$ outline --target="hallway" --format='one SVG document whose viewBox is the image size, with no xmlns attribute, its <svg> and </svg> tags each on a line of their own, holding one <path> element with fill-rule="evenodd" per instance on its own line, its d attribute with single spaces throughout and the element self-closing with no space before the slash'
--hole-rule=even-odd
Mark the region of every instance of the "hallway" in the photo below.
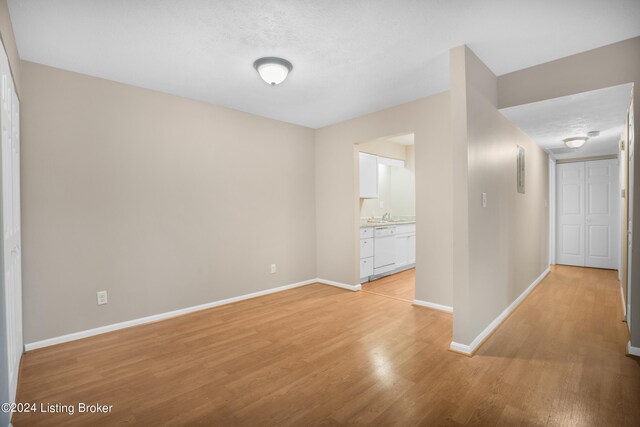
<svg viewBox="0 0 640 427">
<path fill-rule="evenodd" d="M 640 367 L 638 359 L 624 356 L 628 335 L 622 316 L 616 271 L 557 266 L 471 359 L 447 350 L 451 337 L 452 315 L 365 292 L 348 292 L 319 283 L 167 320 L 29 352 L 24 355 L 18 395 L 18 402 L 57 403 L 98 402 L 114 406 L 110 416 L 90 414 L 14 414 L 14 425 L 67 425 L 133 423 L 150 425 L 203 423 L 209 425 L 329 425 L 352 424 L 375 425 L 515 425 L 523 422 L 536 425 L 636 425 L 640 415 Z"/>
</svg>

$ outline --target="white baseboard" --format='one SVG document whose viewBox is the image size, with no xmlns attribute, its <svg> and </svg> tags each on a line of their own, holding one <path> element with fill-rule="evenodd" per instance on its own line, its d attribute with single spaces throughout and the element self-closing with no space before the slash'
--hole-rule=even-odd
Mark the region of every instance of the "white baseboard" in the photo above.
<svg viewBox="0 0 640 427">
<path fill-rule="evenodd" d="M 239 296 L 167 312 L 122 322 L 73 333 L 30 343 L 25 344 L 25 350 L 28 351 L 84 338 L 100 334 L 130 327 L 167 319 L 185 314 L 228 304 L 274 293 L 318 282 L 325 283 L 319 279 L 310 279 L 304 281 Z"/>
<path fill-rule="evenodd" d="M 450 350 L 470 356 L 474 353 L 473 352 L 470 346 L 454 342 L 451 342 L 450 346 Z"/>
<path fill-rule="evenodd" d="M 450 313 L 453 313 L 453 307 L 425 301 L 417 299 L 413 301 L 413 305 L 425 307 Z"/>
<path fill-rule="evenodd" d="M 352 291 L 358 291 L 362 289 L 362 288 L 361 284 L 351 285 L 346 284 L 329 280 L 318 278 L 316 278 L 312 283 L 316 282 L 319 283 L 333 286 L 345 289 Z"/>
<path fill-rule="evenodd" d="M 287 290 L 315 283 L 320 283 L 354 291 L 361 290 L 361 285 L 350 285 L 318 278 L 295 283 L 239 296 L 185 308 L 131 320 L 72 333 L 65 335 L 25 344 L 25 351 L 28 351 L 76 340 L 97 335 L 130 327 L 167 319 L 185 314 L 220 306 L 253 298 Z"/>
<path fill-rule="evenodd" d="M 623 314 L 623 316 L 626 320 L 626 303 L 624 293 L 622 286 L 622 283 L 620 283 L 621 302 L 622 306 Z"/>
<path fill-rule="evenodd" d="M 640 357 L 640 347 L 635 347 L 631 346 L 631 342 L 629 340 L 627 347 L 627 354 L 636 356 Z"/>
<path fill-rule="evenodd" d="M 550 272 L 550 267 L 546 267 L 548 268 L 530 285 L 525 290 L 519 297 L 515 300 L 495 319 L 468 345 L 452 341 L 450 345 L 451 350 L 468 355 L 472 355 L 483 341 L 493 332 L 510 313 L 516 309 L 519 305 Z"/>
</svg>

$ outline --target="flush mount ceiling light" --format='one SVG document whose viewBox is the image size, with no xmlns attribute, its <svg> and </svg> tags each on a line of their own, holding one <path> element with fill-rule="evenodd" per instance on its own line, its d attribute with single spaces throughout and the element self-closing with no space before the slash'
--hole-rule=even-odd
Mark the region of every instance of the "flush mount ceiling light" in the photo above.
<svg viewBox="0 0 640 427">
<path fill-rule="evenodd" d="M 582 147 L 586 142 L 588 138 L 583 136 L 579 137 L 575 137 L 569 138 L 564 139 L 564 142 L 567 147 L 576 149 Z"/>
<path fill-rule="evenodd" d="M 274 57 L 264 57 L 256 60 L 254 63 L 254 67 L 265 82 L 271 85 L 277 85 L 283 82 L 293 67 L 291 63 L 285 59 Z"/>
</svg>

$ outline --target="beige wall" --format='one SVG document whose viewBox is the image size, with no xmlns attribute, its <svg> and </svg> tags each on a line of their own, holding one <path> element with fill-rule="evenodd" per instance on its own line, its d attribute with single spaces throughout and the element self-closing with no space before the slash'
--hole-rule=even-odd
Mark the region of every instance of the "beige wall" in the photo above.
<svg viewBox="0 0 640 427">
<path fill-rule="evenodd" d="M 21 92 L 20 59 L 18 53 L 9 12 L 6 0 L 0 0 L 0 36 L 7 54 L 17 93 L 20 98 Z"/>
<path fill-rule="evenodd" d="M 316 277 L 314 166 L 314 130 L 206 104 L 23 61 L 22 138 L 22 188 L 25 343 L 298 282 Z M 97 307 L 95 298 L 98 290 L 108 290 L 109 304 Z M 277 263 L 278 272 L 270 275 L 270 263 Z"/>
<path fill-rule="evenodd" d="M 443 93 L 316 130 L 316 189 L 317 261 L 318 275 L 323 278 L 349 284 L 358 284 L 358 226 L 357 169 L 355 144 L 382 137 L 415 132 L 416 225 L 417 231 L 417 262 L 416 299 L 452 306 L 452 219 L 451 148 L 449 142 L 449 93 Z"/>
<path fill-rule="evenodd" d="M 620 42 L 501 76 L 498 78 L 499 104 L 500 108 L 544 100 L 627 83 L 634 83 L 634 100 L 640 99 L 640 36 Z M 631 342 L 633 346 L 640 347 L 640 266 L 640 250 L 634 250 L 632 259 L 633 275 L 631 283 L 631 327 L 632 331 Z M 640 224 L 640 162 L 640 156 L 635 155 L 634 212 L 633 224 Z M 634 129 L 640 129 L 640 102 L 634 102 Z M 633 230 L 632 242 L 640 242 L 640 227 L 636 226 Z M 636 136 L 636 148 L 638 144 Z"/>
<path fill-rule="evenodd" d="M 548 156 L 518 128 L 504 117 L 497 109 L 497 79 L 485 65 L 465 46 L 451 50 L 452 89 L 452 128 L 459 130 L 452 134 L 456 155 L 454 168 L 459 173 L 454 184 L 456 199 L 456 215 L 454 225 L 456 232 L 454 282 L 454 342 L 468 345 L 519 296 L 548 266 Z M 526 148 L 526 194 L 516 193 L 516 162 L 517 144 Z M 487 192 L 488 204 L 485 209 L 481 204 L 481 194 Z"/>
</svg>

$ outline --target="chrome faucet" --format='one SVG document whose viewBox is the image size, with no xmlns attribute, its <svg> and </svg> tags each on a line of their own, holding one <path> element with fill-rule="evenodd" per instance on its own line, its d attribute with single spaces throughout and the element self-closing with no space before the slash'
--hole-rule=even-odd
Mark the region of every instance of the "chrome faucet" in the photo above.
<svg viewBox="0 0 640 427">
<path fill-rule="evenodd" d="M 389 221 L 391 220 L 391 216 L 390 213 L 385 213 L 384 215 L 383 213 L 382 220 L 385 221 Z"/>
</svg>

